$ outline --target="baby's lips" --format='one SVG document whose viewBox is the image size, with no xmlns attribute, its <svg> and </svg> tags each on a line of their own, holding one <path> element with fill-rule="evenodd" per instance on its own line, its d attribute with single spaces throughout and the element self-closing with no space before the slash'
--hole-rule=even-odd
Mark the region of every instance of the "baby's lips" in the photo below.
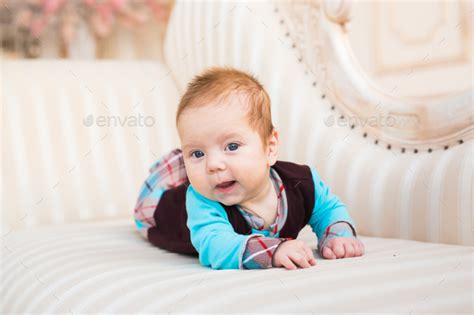
<svg viewBox="0 0 474 315">
<path fill-rule="evenodd" d="M 224 182 L 223 182 L 219 184 L 218 184 L 214 187 L 218 188 L 221 188 L 230 186 L 234 181 L 226 181 Z"/>
</svg>

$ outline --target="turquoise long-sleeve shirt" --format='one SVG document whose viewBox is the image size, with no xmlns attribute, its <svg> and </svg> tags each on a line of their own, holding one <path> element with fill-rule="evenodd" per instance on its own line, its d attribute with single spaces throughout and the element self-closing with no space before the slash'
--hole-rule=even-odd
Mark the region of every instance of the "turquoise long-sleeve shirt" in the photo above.
<svg viewBox="0 0 474 315">
<path fill-rule="evenodd" d="M 225 210 L 219 202 L 208 199 L 196 191 L 190 184 L 186 194 L 186 204 L 188 217 L 187 221 L 187 225 L 190 231 L 191 241 L 193 245 L 199 253 L 199 257 L 200 263 L 204 266 L 208 266 L 214 269 L 242 269 L 241 263 L 247 239 L 255 234 L 267 235 L 261 231 L 253 230 L 251 235 L 242 235 L 235 232 Z M 345 221 L 350 223 L 355 229 L 355 224 L 347 211 L 346 207 L 336 195 L 332 194 L 329 188 L 322 180 L 314 167 L 310 167 L 314 185 L 315 201 L 309 223 L 313 231 L 317 236 L 319 240 L 323 238 L 323 235 L 327 227 L 336 222 L 341 221 Z M 274 237 L 278 237 L 277 233 Z"/>
</svg>

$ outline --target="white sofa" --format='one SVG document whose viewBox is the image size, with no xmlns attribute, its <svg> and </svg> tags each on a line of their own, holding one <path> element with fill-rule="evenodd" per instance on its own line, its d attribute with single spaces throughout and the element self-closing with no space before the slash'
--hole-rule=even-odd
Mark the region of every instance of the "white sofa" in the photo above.
<svg viewBox="0 0 474 315">
<path fill-rule="evenodd" d="M 463 143 L 446 150 L 402 154 L 374 144 L 374 137 L 363 137 L 364 129 L 326 125 L 325 117 L 344 112 L 344 107 L 330 108 L 338 103 L 309 72 L 283 30 L 285 8 L 253 3 L 183 3 L 176 4 L 169 26 L 165 46 L 166 64 L 150 61 L 2 61 L 2 190 L 2 313 L 264 313 L 392 312 L 397 313 L 437 312 L 444 313 L 472 313 L 472 252 L 474 244 L 472 226 L 472 133 L 465 135 Z M 282 147 L 280 159 L 315 165 L 324 179 L 348 206 L 366 250 L 363 257 L 325 261 L 315 252 L 319 263 L 313 268 L 294 271 L 277 268 L 262 270 L 214 270 L 201 266 L 196 258 L 170 253 L 152 246 L 140 237 L 133 225 L 133 210 L 139 189 L 152 163 L 162 154 L 179 145 L 174 125 L 174 112 L 186 82 L 195 74 L 210 65 L 230 65 L 251 71 L 263 82 L 271 95 L 274 123 L 280 132 Z M 316 250 L 316 237 L 308 226 L 298 236 Z"/>
</svg>

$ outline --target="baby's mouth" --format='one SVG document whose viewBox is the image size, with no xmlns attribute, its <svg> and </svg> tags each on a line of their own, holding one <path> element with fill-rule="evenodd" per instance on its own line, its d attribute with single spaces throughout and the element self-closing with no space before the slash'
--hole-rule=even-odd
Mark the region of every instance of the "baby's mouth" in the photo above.
<svg viewBox="0 0 474 315">
<path fill-rule="evenodd" d="M 217 189 L 221 192 L 229 192 L 235 185 L 236 181 L 228 181 L 221 183 L 217 185 L 216 184 L 216 189 Z"/>
</svg>

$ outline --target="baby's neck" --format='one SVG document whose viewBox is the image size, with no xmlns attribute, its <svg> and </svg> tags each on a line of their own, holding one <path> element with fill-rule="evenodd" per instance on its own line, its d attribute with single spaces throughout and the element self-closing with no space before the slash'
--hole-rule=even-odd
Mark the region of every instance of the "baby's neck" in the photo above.
<svg viewBox="0 0 474 315">
<path fill-rule="evenodd" d="M 238 205 L 246 211 L 250 213 L 255 214 L 263 218 L 267 218 L 272 217 L 274 213 L 276 213 L 278 198 L 272 181 L 269 176 L 265 186 L 257 196 Z"/>
</svg>

